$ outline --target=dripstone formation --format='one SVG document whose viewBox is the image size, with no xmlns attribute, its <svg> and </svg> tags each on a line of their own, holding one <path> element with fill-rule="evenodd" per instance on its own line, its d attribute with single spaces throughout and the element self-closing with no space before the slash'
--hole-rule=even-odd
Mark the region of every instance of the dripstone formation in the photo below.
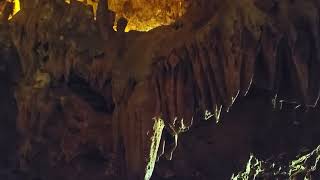
<svg viewBox="0 0 320 180">
<path fill-rule="evenodd" d="M 61 0 L 21 1 L 21 10 L 8 21 L 9 14 L 4 11 L 1 15 L 0 42 L 1 62 L 7 67 L 6 71 L 15 83 L 14 94 L 18 110 L 16 123 L 18 164 L 20 171 L 51 179 L 63 178 L 70 170 L 76 173 L 89 172 L 102 168 L 101 174 L 97 173 L 90 177 L 69 175 L 66 179 L 150 179 L 159 159 L 172 159 L 183 133 L 190 131 L 205 119 L 214 118 L 219 124 L 222 115 L 229 110 L 238 99 L 248 95 L 252 86 L 268 93 L 268 98 L 277 109 L 283 108 L 283 104 L 291 105 L 297 112 L 317 108 L 320 92 L 320 2 L 316 0 L 241 0 L 199 0 L 187 1 L 188 6 L 185 14 L 170 25 L 158 27 L 147 32 L 130 31 L 124 32 L 128 22 L 122 17 L 117 22 L 117 32 L 113 28 L 116 14 L 108 10 L 108 0 L 99 0 L 95 19 L 92 7 L 73 0 L 68 4 Z M 88 159 L 83 156 L 101 160 L 100 165 L 91 165 Z M 4 58 L 11 59 L 9 64 Z"/>
</svg>

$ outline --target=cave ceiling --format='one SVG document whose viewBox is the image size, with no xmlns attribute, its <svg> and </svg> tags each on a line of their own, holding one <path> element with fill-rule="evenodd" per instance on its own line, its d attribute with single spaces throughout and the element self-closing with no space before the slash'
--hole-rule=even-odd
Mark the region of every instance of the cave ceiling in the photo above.
<svg viewBox="0 0 320 180">
<path fill-rule="evenodd" d="M 148 31 L 154 28 L 164 25 L 168 25 L 174 22 L 178 18 L 184 14 L 186 9 L 186 5 L 185 0 L 164 0 L 155 0 L 151 1 L 145 0 L 110 0 L 105 8 L 110 10 L 116 13 L 115 25 L 114 29 L 116 30 L 116 23 L 119 18 L 123 17 L 127 19 L 128 23 L 126 28 L 126 32 L 131 30 L 144 31 Z M 92 7 L 95 18 L 96 16 L 98 5 L 98 0 L 75 0 L 83 3 L 87 5 Z M 14 7 L 12 11 L 12 15 L 16 14 L 21 8 L 20 4 L 20 0 L 3 0 L 3 4 L 6 2 L 13 3 Z M 70 4 L 70 0 L 65 0 L 66 3 Z M 29 3 L 26 0 L 25 3 Z"/>
<path fill-rule="evenodd" d="M 183 136 L 203 122 L 213 120 L 210 126 L 217 126 L 223 122 L 221 117 L 230 112 L 239 99 L 245 101 L 253 87 L 265 93 L 271 109 L 287 109 L 305 112 L 317 110 L 320 93 L 320 3 L 316 0 L 284 0 L 280 1 L 254 0 L 193 0 L 99 0 L 75 1 L 51 0 L 0 0 L 0 39 L 1 59 L 5 65 L 3 69 L 14 83 L 12 92 L 16 103 L 16 130 L 18 134 L 17 152 L 22 169 L 33 169 L 36 165 L 29 160 L 41 155 L 46 168 L 52 170 L 56 164 L 71 164 L 92 149 L 103 159 L 108 159 L 110 163 L 106 168 L 105 175 L 112 178 L 141 179 L 150 180 L 157 166 L 165 159 L 172 160 Z M 255 171 L 270 165 L 251 156 L 247 166 Z M 234 177 L 242 178 L 253 172 L 247 170 Z M 309 153 L 313 158 L 318 153 L 317 149 Z M 263 167 L 252 165 L 252 161 L 263 164 Z M 294 174 L 284 171 L 291 178 Z M 252 104 L 252 114 L 256 113 Z"/>
</svg>

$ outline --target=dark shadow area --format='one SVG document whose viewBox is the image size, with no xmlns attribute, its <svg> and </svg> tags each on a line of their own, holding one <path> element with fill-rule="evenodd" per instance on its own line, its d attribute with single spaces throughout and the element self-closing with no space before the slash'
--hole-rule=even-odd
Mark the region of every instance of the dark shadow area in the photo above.
<svg viewBox="0 0 320 180">
<path fill-rule="evenodd" d="M 93 107 L 95 111 L 100 112 L 106 112 L 111 114 L 113 112 L 114 108 L 114 104 L 109 101 L 107 102 L 104 97 L 95 91 L 91 88 L 89 83 L 86 80 L 72 72 L 69 78 L 68 85 L 71 90 L 80 97 L 82 98 Z"/>
<path fill-rule="evenodd" d="M 14 96 L 14 83 L 11 76 L 9 76 L 15 72 L 8 72 L 12 67 L 8 65 L 5 61 L 7 57 L 0 56 L 0 67 L 4 67 L 0 71 L 0 180 L 7 180 L 11 174 L 15 174 L 13 172 L 17 165 L 18 160 L 17 155 L 17 140 L 18 134 L 16 130 L 16 125 L 17 109 L 16 102 Z M 9 60 L 14 61 L 13 58 Z"/>
<path fill-rule="evenodd" d="M 320 116 L 318 108 L 311 109 L 307 112 L 301 111 L 295 109 L 296 105 L 287 103 L 282 103 L 282 109 L 273 109 L 272 97 L 270 92 L 256 88 L 252 88 L 247 96 L 239 99 L 231 109 L 229 113 L 223 113 L 221 122 L 216 125 L 214 119 L 207 121 L 203 120 L 198 124 L 192 127 L 190 132 L 184 134 L 179 138 L 178 147 L 173 157 L 172 161 L 161 160 L 156 168 L 153 179 L 158 180 L 162 180 L 166 179 L 173 180 L 179 179 L 194 180 L 202 179 L 206 180 L 217 179 L 225 180 L 230 179 L 232 174 L 242 170 L 247 162 L 251 153 L 260 159 L 264 160 L 281 156 L 281 163 L 286 163 L 293 159 L 302 152 L 308 150 L 312 150 L 318 146 L 320 142 L 317 138 L 320 134 L 319 126 L 320 122 L 317 120 Z"/>
</svg>

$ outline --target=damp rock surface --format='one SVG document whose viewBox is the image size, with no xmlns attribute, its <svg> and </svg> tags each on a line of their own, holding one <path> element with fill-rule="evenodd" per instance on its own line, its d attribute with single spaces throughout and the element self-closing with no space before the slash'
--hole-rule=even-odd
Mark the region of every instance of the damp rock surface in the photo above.
<svg viewBox="0 0 320 180">
<path fill-rule="evenodd" d="M 186 12 L 173 23 L 144 32 L 131 31 L 124 33 L 128 21 L 121 19 L 121 28 L 116 32 L 112 29 L 117 15 L 105 8 L 111 2 L 100 0 L 95 11 L 89 5 L 76 1 L 43 0 L 39 1 L 22 2 L 21 10 L 8 21 L 9 15 L 3 10 L 1 15 L 1 54 L 0 73 L 7 73 L 10 81 L 14 82 L 14 93 L 17 111 L 16 129 L 19 135 L 17 144 L 18 170 L 33 176 L 39 176 L 48 180 L 48 174 L 53 174 L 52 179 L 62 178 L 69 179 L 89 179 L 83 173 L 83 168 L 96 175 L 95 179 L 104 178 L 151 179 L 154 168 L 157 173 L 157 161 L 165 159 L 174 161 L 176 149 L 184 157 L 182 146 L 188 144 L 179 145 L 184 135 L 203 124 L 203 118 L 209 121 L 208 126 L 222 125 L 226 132 L 208 128 L 212 136 L 221 135 L 221 147 L 207 145 L 201 141 L 197 146 L 205 149 L 218 147 L 217 152 L 226 153 L 225 159 L 242 158 L 251 150 L 261 151 L 250 147 L 256 140 L 246 137 L 256 135 L 267 136 L 266 129 L 271 131 L 275 127 L 288 127 L 293 133 L 297 125 L 307 123 L 301 121 L 299 112 L 318 111 L 318 101 L 320 93 L 319 73 L 320 65 L 320 21 L 320 3 L 315 0 L 256 1 L 252 0 L 235 1 L 229 0 L 219 1 L 199 0 L 190 2 Z M 257 112 L 239 113 L 240 118 L 232 116 L 234 122 L 245 126 L 233 127 L 231 121 L 223 123 L 226 112 L 231 112 L 238 99 L 253 103 L 244 107 L 257 111 L 273 107 L 277 111 L 289 111 L 284 115 L 280 113 L 272 113 L 269 120 L 262 121 L 262 115 L 251 118 Z M 180 174 L 183 177 L 205 178 L 215 174 L 204 168 L 197 170 L 181 158 L 174 166 L 178 169 L 193 169 Z M 259 89 L 259 96 L 264 97 L 265 105 L 255 109 L 256 101 L 247 99 L 253 88 Z M 246 144 L 239 156 L 233 155 L 236 147 L 224 141 L 232 141 L 233 137 L 237 137 L 239 141 Z M 175 172 L 159 168 L 159 177 L 174 178 Z M 267 126 L 261 128 L 262 132 L 254 131 L 256 123 L 262 123 Z M 185 151 L 197 156 L 203 152 Z M 192 142 L 198 142 L 197 138 L 187 137 Z M 272 121 L 283 117 L 289 121 Z M 282 149 L 284 142 L 279 142 L 279 153 Z M 5 5 L 3 9 L 10 10 L 10 5 Z M 231 166 L 225 164 L 225 168 L 236 169 Z M 248 123 L 243 119 L 254 119 Z M 210 154 L 210 149 L 203 154 Z M 202 137 L 212 137 L 208 134 Z M 123 12 L 130 13 L 130 9 Z M 193 135 L 202 131 L 195 131 Z M 314 145 L 313 141 L 307 145 Z M 301 119 L 313 119 L 307 117 Z"/>
<path fill-rule="evenodd" d="M 245 168 L 245 170 L 236 175 L 234 173 L 231 179 L 234 180 L 242 180 L 265 179 L 308 179 L 312 180 L 314 179 L 318 179 L 320 176 L 318 168 L 319 158 L 319 145 L 316 149 L 311 152 L 307 153 L 303 153 L 298 156 L 292 160 L 288 160 L 287 165 L 281 156 L 275 159 L 270 159 L 266 161 L 262 161 L 251 155 L 249 160 Z"/>
</svg>

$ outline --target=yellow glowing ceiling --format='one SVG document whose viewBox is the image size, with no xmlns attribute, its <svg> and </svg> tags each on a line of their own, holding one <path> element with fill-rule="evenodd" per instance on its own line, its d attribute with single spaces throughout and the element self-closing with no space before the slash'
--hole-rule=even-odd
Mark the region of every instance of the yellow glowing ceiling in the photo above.
<svg viewBox="0 0 320 180">
<path fill-rule="evenodd" d="M 20 1 L 18 0 L 5 0 L 4 3 L 3 1 L 1 5 L 0 3 L 0 15 L 2 11 L 3 11 L 6 4 L 7 3 L 13 3 L 14 5 L 12 13 L 9 18 L 10 19 L 11 19 L 13 15 L 17 13 L 20 9 Z"/>
<path fill-rule="evenodd" d="M 133 30 L 143 31 L 147 31 L 159 26 L 163 25 L 167 25 L 173 23 L 178 17 L 182 16 L 185 12 L 185 5 L 184 0 L 109 0 L 109 9 L 117 13 L 117 18 L 124 17 L 128 20 L 128 25 L 126 31 Z"/>
<path fill-rule="evenodd" d="M 20 1 L 18 0 L 12 0 L 14 3 L 13 15 L 17 13 L 20 9 Z"/>
<path fill-rule="evenodd" d="M 186 9 L 185 5 L 184 0 L 109 0 L 109 9 L 116 12 L 116 22 L 120 17 L 124 17 L 128 20 L 128 24 L 126 30 L 127 32 L 131 30 L 148 31 L 156 27 L 163 25 L 167 25 L 173 23 L 176 19 L 184 14 Z M 98 3 L 98 0 L 77 0 L 87 4 L 92 5 L 94 10 L 94 14 L 96 14 L 97 7 Z M 66 0 L 67 3 L 71 0 Z"/>
<path fill-rule="evenodd" d="M 116 21 L 121 17 L 125 17 L 128 21 L 126 31 L 134 30 L 141 31 L 148 31 L 154 28 L 162 25 L 166 25 L 170 24 L 185 13 L 185 5 L 184 0 L 109 0 L 109 6 L 110 10 L 116 12 Z M 96 14 L 98 4 L 98 0 L 77 0 L 92 6 L 94 10 L 94 14 Z M 12 2 L 15 4 L 13 14 L 17 13 L 20 9 L 20 4 L 19 0 L 5 0 L 8 2 Z M 70 3 L 70 0 L 64 0 L 68 3 Z"/>
</svg>

